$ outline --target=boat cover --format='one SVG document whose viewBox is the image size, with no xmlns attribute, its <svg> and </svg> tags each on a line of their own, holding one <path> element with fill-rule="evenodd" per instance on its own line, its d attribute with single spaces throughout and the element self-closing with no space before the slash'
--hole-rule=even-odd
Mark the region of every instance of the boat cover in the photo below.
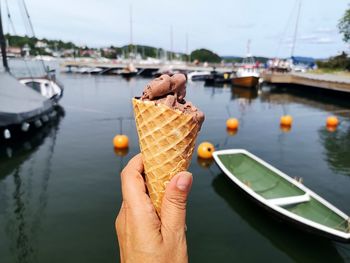
<svg viewBox="0 0 350 263">
<path fill-rule="evenodd" d="M 0 127 L 11 125 L 20 124 L 27 120 L 39 115 L 45 112 L 50 111 L 53 107 L 53 102 L 43 96 L 37 92 L 31 89 L 26 86 L 19 83 L 17 79 L 13 77 L 8 73 L 4 72 L 0 72 Z"/>
</svg>

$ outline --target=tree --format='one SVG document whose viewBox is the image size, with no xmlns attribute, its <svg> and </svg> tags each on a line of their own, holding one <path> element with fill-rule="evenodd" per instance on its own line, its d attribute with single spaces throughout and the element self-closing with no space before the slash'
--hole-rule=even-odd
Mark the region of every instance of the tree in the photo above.
<svg viewBox="0 0 350 263">
<path fill-rule="evenodd" d="M 339 31 L 343 36 L 344 43 L 345 42 L 349 42 L 350 38 L 350 8 L 346 10 L 343 16 L 340 20 L 338 24 Z"/>
<path fill-rule="evenodd" d="M 330 58 L 326 61 L 318 61 L 316 62 L 318 67 L 320 68 L 336 70 L 350 70 L 350 60 L 345 52 L 342 52 L 342 54 Z"/>
<path fill-rule="evenodd" d="M 196 49 L 198 50 L 194 50 L 191 54 L 191 59 L 192 61 L 197 60 L 201 62 L 206 62 L 217 63 L 221 62 L 221 57 L 220 57 L 215 53 L 209 50 L 205 49 Z"/>
</svg>

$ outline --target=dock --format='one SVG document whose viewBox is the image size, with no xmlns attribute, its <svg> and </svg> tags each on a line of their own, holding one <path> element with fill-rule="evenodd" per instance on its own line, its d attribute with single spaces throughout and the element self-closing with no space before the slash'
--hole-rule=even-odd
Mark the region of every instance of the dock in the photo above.
<svg viewBox="0 0 350 263">
<path fill-rule="evenodd" d="M 331 90 L 343 92 L 350 93 L 350 77 L 343 76 L 339 75 L 329 74 L 324 74 L 302 73 L 277 73 L 265 72 L 261 75 L 265 83 L 278 84 L 290 84 L 306 86 L 318 88 L 327 90 Z"/>
<path fill-rule="evenodd" d="M 219 64 L 208 64 L 207 66 L 201 65 L 196 65 L 192 63 L 173 63 L 170 61 L 167 63 L 159 63 L 155 64 L 138 62 L 133 62 L 133 66 L 140 71 L 145 70 L 153 70 L 155 71 L 164 68 L 171 68 L 172 70 L 176 70 L 184 72 L 197 71 L 211 71 L 214 67 L 217 72 L 232 72 L 232 67 L 227 66 Z M 69 69 L 73 67 L 80 68 L 85 68 L 83 67 L 92 68 L 98 68 L 103 69 L 103 72 L 107 72 L 114 69 L 122 69 L 128 66 L 130 62 L 106 62 L 94 61 L 72 60 L 68 60 L 60 63 L 60 67 L 63 69 Z"/>
</svg>

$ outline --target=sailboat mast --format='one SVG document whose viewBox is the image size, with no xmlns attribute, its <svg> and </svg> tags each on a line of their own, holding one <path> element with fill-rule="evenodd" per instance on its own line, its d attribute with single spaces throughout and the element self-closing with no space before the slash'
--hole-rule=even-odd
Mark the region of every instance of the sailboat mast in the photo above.
<svg viewBox="0 0 350 263">
<path fill-rule="evenodd" d="M 3 30 L 2 22 L 1 5 L 0 7 L 0 42 L 1 50 L 3 65 L 6 71 L 8 72 L 10 71 L 9 68 L 7 59 L 6 48 L 6 43 Z"/>
<path fill-rule="evenodd" d="M 173 57 L 173 27 L 171 24 L 170 31 L 170 61 L 172 61 Z"/>
<path fill-rule="evenodd" d="M 292 47 L 291 52 L 291 56 L 294 56 L 295 47 L 297 35 L 299 23 L 300 14 L 301 8 L 302 0 L 299 0 L 298 10 L 296 22 L 294 34 Z"/>
<path fill-rule="evenodd" d="M 250 57 L 251 56 L 250 51 L 251 40 L 249 39 L 248 38 L 247 45 L 247 55 L 245 56 Z"/>
<path fill-rule="evenodd" d="M 134 53 L 133 46 L 133 15 L 132 4 L 130 4 L 129 9 L 129 16 L 130 22 L 129 20 L 130 26 L 130 40 L 131 52 Z"/>
</svg>

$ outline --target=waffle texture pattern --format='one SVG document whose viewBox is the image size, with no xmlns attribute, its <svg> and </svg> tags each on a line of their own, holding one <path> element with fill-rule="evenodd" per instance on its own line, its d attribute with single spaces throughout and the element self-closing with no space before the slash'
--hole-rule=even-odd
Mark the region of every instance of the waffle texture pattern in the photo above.
<svg viewBox="0 0 350 263">
<path fill-rule="evenodd" d="M 139 138 L 139 143 L 143 160 L 145 172 L 146 184 L 148 192 L 158 214 L 160 215 L 162 201 L 166 186 L 173 176 L 179 172 L 187 170 L 191 160 L 197 136 L 200 128 L 198 123 L 193 119 L 191 115 L 183 113 L 179 110 L 175 110 L 163 104 L 157 104 L 151 101 L 143 101 L 136 99 L 132 99 L 137 130 Z"/>
</svg>

